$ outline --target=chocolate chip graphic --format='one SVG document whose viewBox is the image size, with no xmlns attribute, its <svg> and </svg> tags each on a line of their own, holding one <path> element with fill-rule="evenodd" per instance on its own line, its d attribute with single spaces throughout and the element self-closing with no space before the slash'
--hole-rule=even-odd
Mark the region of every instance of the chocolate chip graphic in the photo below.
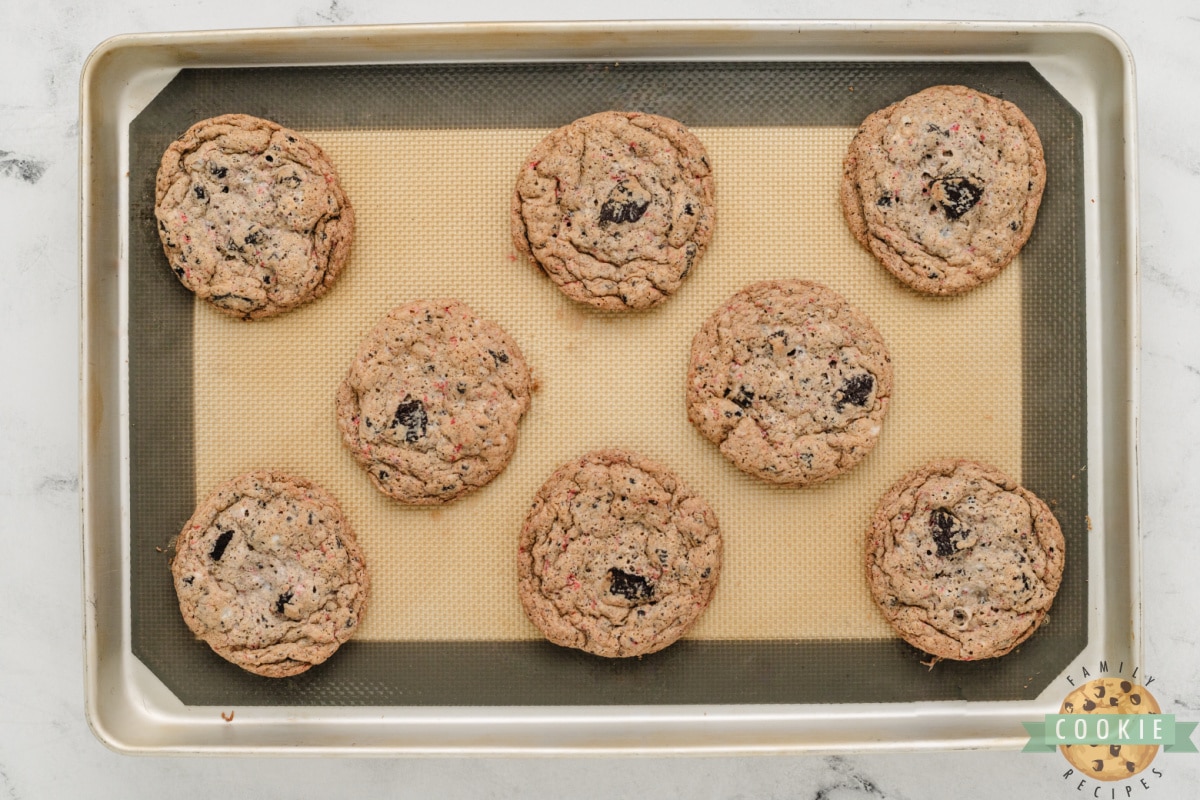
<svg viewBox="0 0 1200 800">
<path fill-rule="evenodd" d="M 849 378 L 843 383 L 839 390 L 841 398 L 836 401 L 836 409 L 840 413 L 848 403 L 858 407 L 864 407 L 869 400 L 870 394 L 875 384 L 874 377 L 868 373 L 863 373 Z"/>
<path fill-rule="evenodd" d="M 938 202 L 950 220 L 957 220 L 973 208 L 981 199 L 983 192 L 983 188 L 974 184 L 959 175 L 940 179 L 934 184 L 940 184 L 941 192 L 945 199 Z"/>
<path fill-rule="evenodd" d="M 1141 699 L 1140 695 L 1135 693 L 1130 695 L 1130 700 L 1133 705 L 1141 705 Z"/>
<path fill-rule="evenodd" d="M 1118 705 L 1119 698 L 1115 696 L 1111 696 L 1109 699 L 1109 705 L 1114 706 Z"/>
<path fill-rule="evenodd" d="M 1121 690 L 1126 693 L 1130 692 L 1132 690 L 1132 686 L 1131 682 L 1127 681 L 1122 681 L 1120 685 Z"/>
<path fill-rule="evenodd" d="M 406 396 L 405 400 L 399 404 L 389 427 L 393 429 L 401 426 L 405 431 L 405 442 L 414 443 L 426 435 L 427 415 L 424 407 L 420 400 Z"/>
<path fill-rule="evenodd" d="M 1094 771 L 1098 773 L 1103 771 L 1103 761 L 1098 759 L 1092 762 L 1092 767 Z"/>
<path fill-rule="evenodd" d="M 609 568 L 610 583 L 610 594 L 622 596 L 629 600 L 649 599 L 653 596 L 654 588 L 646 579 L 635 574 L 625 572 L 616 568 Z"/>
<path fill-rule="evenodd" d="M 1106 693 L 1105 687 L 1101 684 L 1096 687 L 1096 692 L 1095 696 L 1098 699 L 1104 698 Z"/>
<path fill-rule="evenodd" d="M 1131 774 L 1135 772 L 1136 768 L 1135 764 L 1129 761 L 1125 761 L 1125 766 L 1127 770 Z"/>
<path fill-rule="evenodd" d="M 213 561 L 219 561 L 222 557 L 233 536 L 233 531 L 223 531 L 218 537 L 209 555 Z"/>
<path fill-rule="evenodd" d="M 1120 755 L 1121 749 L 1121 745 L 1109 745 L 1109 753 L 1111 757 L 1116 757 Z"/>
<path fill-rule="evenodd" d="M 635 222 L 641 218 L 648 208 L 650 203 L 650 195 L 634 182 L 628 180 L 619 182 L 600 209 L 600 223 L 628 223 Z"/>
<path fill-rule="evenodd" d="M 275 605 L 275 612 L 280 615 L 284 614 L 284 606 L 293 599 L 293 592 L 289 590 L 285 593 L 280 595 L 277 599 Z"/>
<path fill-rule="evenodd" d="M 1090 699 L 1085 699 L 1083 710 L 1086 712 L 1091 712 L 1096 708 L 1096 704 Z"/>
<path fill-rule="evenodd" d="M 944 558 L 954 555 L 957 551 L 953 541 L 953 537 L 966 538 L 969 532 L 953 514 L 943 509 L 934 509 L 930 515 L 930 530 L 937 548 L 937 556 Z"/>
</svg>

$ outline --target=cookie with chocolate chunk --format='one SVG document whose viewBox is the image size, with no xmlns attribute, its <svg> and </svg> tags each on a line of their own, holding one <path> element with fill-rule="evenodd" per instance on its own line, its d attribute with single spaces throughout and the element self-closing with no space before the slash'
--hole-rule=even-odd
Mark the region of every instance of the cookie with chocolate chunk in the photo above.
<svg viewBox="0 0 1200 800">
<path fill-rule="evenodd" d="M 1061 583 L 1065 556 L 1065 541 L 1058 522 L 1044 502 L 995 468 L 965 460 L 935 461 L 902 477 L 881 499 L 875 511 L 866 541 L 866 574 L 872 597 L 887 620 L 907 642 L 938 657 L 965 661 L 1003 656 L 1029 637 L 1043 622 Z"/>
<path fill-rule="evenodd" d="M 708 606 L 720 574 L 722 542 L 716 517 L 707 503 L 665 467 L 628 450 L 595 451 L 560 467 L 538 491 L 523 527 L 518 552 L 519 598 L 528 617 L 551 642 L 606 657 L 638 656 L 659 651 L 676 641 Z"/>
<path fill-rule="evenodd" d="M 354 213 L 332 163 L 319 146 L 302 135 L 270 121 L 241 114 L 229 114 L 196 123 L 165 151 L 157 174 L 155 215 L 162 244 L 171 269 L 186 287 L 224 313 L 249 320 L 279 314 L 325 294 L 347 261 L 354 230 Z"/>
<path fill-rule="evenodd" d="M 369 577 L 353 532 L 334 498 L 310 481 L 264 470 L 240 476 L 218 488 L 202 502 L 176 539 L 171 569 L 182 616 L 191 630 L 220 656 L 246 670 L 269 678 L 297 675 L 326 660 L 353 635 L 363 617 L 369 593 Z"/>
<path fill-rule="evenodd" d="M 454 299 L 413 302 L 392 310 L 366 337 L 336 395 L 336 416 L 344 444 L 366 470 L 378 490 L 409 504 L 443 504 L 486 484 L 504 469 L 516 448 L 518 424 L 530 405 L 532 379 L 519 347 L 498 324 L 478 317 L 469 307 Z"/>
<path fill-rule="evenodd" d="M 868 318 L 835 292 L 819 284 L 797 280 L 755 283 L 734 295 L 704 322 L 692 343 L 686 389 L 689 420 L 737 467 L 768 482 L 792 486 L 816 485 L 854 467 L 874 448 L 891 401 L 893 374 L 888 349 Z"/>
<path fill-rule="evenodd" d="M 1094 679 L 1072 691 L 1064 700 L 1060 708 L 1060 714 L 1104 714 L 1127 715 L 1161 714 L 1161 709 L 1153 695 L 1144 687 L 1123 678 L 1114 676 Z M 1157 745 L 1113 744 L 1094 745 L 1077 744 L 1059 746 L 1066 759 L 1083 774 L 1098 780 L 1111 781 L 1127 779 L 1141 772 L 1153 761 L 1159 749 Z M 1137 732 L 1137 723 L 1131 723 L 1130 729 Z"/>
<path fill-rule="evenodd" d="M 856 238 L 897 278 L 918 291 L 939 295 L 960 294 L 998 275 L 1030 238 L 1046 182 L 1046 164 L 1042 144 L 1034 126 L 1014 104 L 964 86 L 933 86 L 870 115 L 859 128 L 844 159 L 840 199 L 845 219 Z"/>
<path fill-rule="evenodd" d="M 520 169 L 511 203 L 511 229 L 514 246 L 537 262 L 559 289 L 572 299 L 608 310 L 645 309 L 661 302 L 676 291 L 709 244 L 715 218 L 713 182 L 707 154 L 701 142 L 678 121 L 650 114 L 612 111 L 584 117 L 552 132 L 536 146 Z"/>
</svg>

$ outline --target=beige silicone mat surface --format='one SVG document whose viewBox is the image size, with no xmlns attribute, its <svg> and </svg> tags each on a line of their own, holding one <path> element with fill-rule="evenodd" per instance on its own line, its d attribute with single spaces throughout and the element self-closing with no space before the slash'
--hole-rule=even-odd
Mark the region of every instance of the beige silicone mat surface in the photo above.
<svg viewBox="0 0 1200 800">
<path fill-rule="evenodd" d="M 842 161 L 853 127 L 693 127 L 710 152 L 719 210 L 712 244 L 676 296 L 647 313 L 601 313 L 568 300 L 510 244 L 507 207 L 519 164 L 547 130 L 305 130 L 333 158 L 359 222 L 350 262 L 329 295 L 288 315 L 248 324 L 225 317 L 198 301 L 192 318 L 196 500 L 233 475 L 268 466 L 314 479 L 338 497 L 364 548 L 372 578 L 372 601 L 358 639 L 381 641 L 538 639 L 516 597 L 516 542 L 530 499 L 556 466 L 593 448 L 616 446 L 634 449 L 666 464 L 708 499 L 719 517 L 726 547 L 721 583 L 711 607 L 688 635 L 696 640 L 893 638 L 872 603 L 862 572 L 862 541 L 875 501 L 903 472 L 941 455 L 985 460 L 1022 480 L 1021 259 L 994 281 L 960 298 L 929 298 L 909 291 L 885 272 L 848 232 L 836 200 Z M 775 488 L 739 472 L 687 422 L 683 388 L 691 339 L 701 323 L 724 299 L 751 282 L 776 277 L 821 281 L 870 316 L 891 350 L 895 371 L 895 397 L 877 449 L 852 472 L 809 490 Z M 332 398 L 362 338 L 391 307 L 422 297 L 456 297 L 505 328 L 517 340 L 540 383 L 510 466 L 493 483 L 442 508 L 408 508 L 378 493 L 339 441 Z"/>
</svg>

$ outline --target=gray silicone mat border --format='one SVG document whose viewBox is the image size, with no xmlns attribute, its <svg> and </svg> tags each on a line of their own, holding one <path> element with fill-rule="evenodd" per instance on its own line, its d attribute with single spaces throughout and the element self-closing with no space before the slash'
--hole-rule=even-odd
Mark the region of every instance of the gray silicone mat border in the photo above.
<svg viewBox="0 0 1200 800">
<path fill-rule="evenodd" d="M 1081 116 L 1028 64 L 1008 62 L 770 62 L 586 63 L 324 67 L 183 70 L 130 125 L 129 327 L 132 645 L 134 654 L 187 705 L 588 705 L 890 702 L 944 700 L 1013 700 L 1034 698 L 1086 646 L 1087 624 L 1086 348 L 1083 235 L 1083 149 Z M 1062 587 L 1048 622 L 1018 650 L 1002 659 L 970 663 L 942 662 L 929 671 L 925 655 L 898 640 L 825 640 L 685 641 L 643 659 L 607 660 L 540 642 L 351 642 L 327 663 L 293 679 L 273 680 L 250 675 L 217 657 L 181 624 L 168 569 L 169 545 L 193 510 L 192 297 L 165 267 L 153 217 L 155 169 L 165 147 L 195 121 L 226 112 L 248 113 L 299 128 L 463 128 L 552 127 L 603 108 L 633 109 L 672 116 L 694 126 L 781 125 L 856 125 L 868 114 L 925 86 L 956 82 L 1014 101 L 1041 133 L 1050 175 L 1037 226 L 1023 253 L 1024 483 L 1050 502 L 1065 532 L 1069 557 Z"/>
</svg>

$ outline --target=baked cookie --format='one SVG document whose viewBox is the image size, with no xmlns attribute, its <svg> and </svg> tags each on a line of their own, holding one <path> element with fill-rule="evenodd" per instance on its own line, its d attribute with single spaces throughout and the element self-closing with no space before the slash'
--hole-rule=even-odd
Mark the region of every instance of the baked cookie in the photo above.
<svg viewBox="0 0 1200 800">
<path fill-rule="evenodd" d="M 177 538 L 171 568 L 181 612 L 189 628 L 221 657 L 249 671 L 269 678 L 297 675 L 326 660 L 355 633 L 365 611 L 369 589 L 368 574 L 353 532 L 335 500 L 312 482 L 265 470 L 243 475 L 218 488 L 198 507 Z"/>
<path fill-rule="evenodd" d="M 938 295 L 960 294 L 992 278 L 1008 265 L 1031 235 L 1047 177 L 1043 149 L 1035 128 L 1015 105 L 963 86 L 934 86 L 870 115 L 861 125 L 846 154 L 840 199 L 846 221 L 857 239 L 896 277 L 918 291 Z"/>
<path fill-rule="evenodd" d="M 535 147 L 520 170 L 511 204 L 511 225 L 514 247 L 533 258 L 566 295 L 572 299 L 610 310 L 643 309 L 661 302 L 677 290 L 710 240 L 715 216 L 713 182 L 706 152 L 699 140 L 677 121 L 659 116 L 630 112 L 607 112 L 581 118 L 551 133 Z"/>
<path fill-rule="evenodd" d="M 1045 503 L 994 468 L 966 460 L 935 461 L 902 477 L 880 500 L 871 523 L 866 542 L 866 573 L 872 596 L 887 620 L 910 645 L 939 657 L 967 661 L 1003 656 L 1029 637 L 1043 622 L 1062 580 L 1065 544 L 1059 524 Z"/>
<path fill-rule="evenodd" d="M 1106 677 L 1093 680 L 1071 692 L 1065 699 L 1060 709 L 1060 714 L 1160 714 L 1161 710 L 1154 697 L 1143 687 L 1119 677 Z M 1087 776 L 1104 781 L 1127 779 L 1143 771 L 1154 759 L 1159 749 L 1157 745 L 1093 745 L 1077 744 L 1060 746 L 1060 750 L 1070 763 Z"/>
<path fill-rule="evenodd" d="M 595 451 L 559 468 L 540 489 L 523 526 L 518 555 L 519 596 L 527 616 L 551 642 L 606 657 L 638 656 L 662 650 L 680 637 L 708 606 L 719 577 L 722 543 L 716 517 L 709 505 L 663 466 L 626 450 Z"/>
<path fill-rule="evenodd" d="M 503 470 L 513 454 L 517 440 L 517 425 L 530 406 L 531 376 L 517 344 L 495 323 L 479 318 L 461 301 L 447 300 L 416 301 L 392 310 L 366 337 L 336 396 L 336 414 L 343 441 L 380 491 L 409 504 L 442 504 L 486 484 Z"/>
<path fill-rule="evenodd" d="M 241 114 L 230 114 L 196 123 L 165 151 L 157 176 L 155 213 L 163 248 L 172 270 L 186 287 L 224 313 L 247 320 L 276 315 L 325 294 L 345 264 L 353 237 L 354 213 L 329 159 L 314 142 L 273 122 Z"/>
<path fill-rule="evenodd" d="M 893 377 L 889 352 L 871 322 L 838 294 L 819 284 L 794 279 L 756 283 L 735 294 L 705 321 L 693 339 L 686 388 L 689 420 L 733 463 L 746 472 L 773 483 L 794 486 L 817 484 L 852 468 L 874 448 L 890 402 Z"/>
</svg>

